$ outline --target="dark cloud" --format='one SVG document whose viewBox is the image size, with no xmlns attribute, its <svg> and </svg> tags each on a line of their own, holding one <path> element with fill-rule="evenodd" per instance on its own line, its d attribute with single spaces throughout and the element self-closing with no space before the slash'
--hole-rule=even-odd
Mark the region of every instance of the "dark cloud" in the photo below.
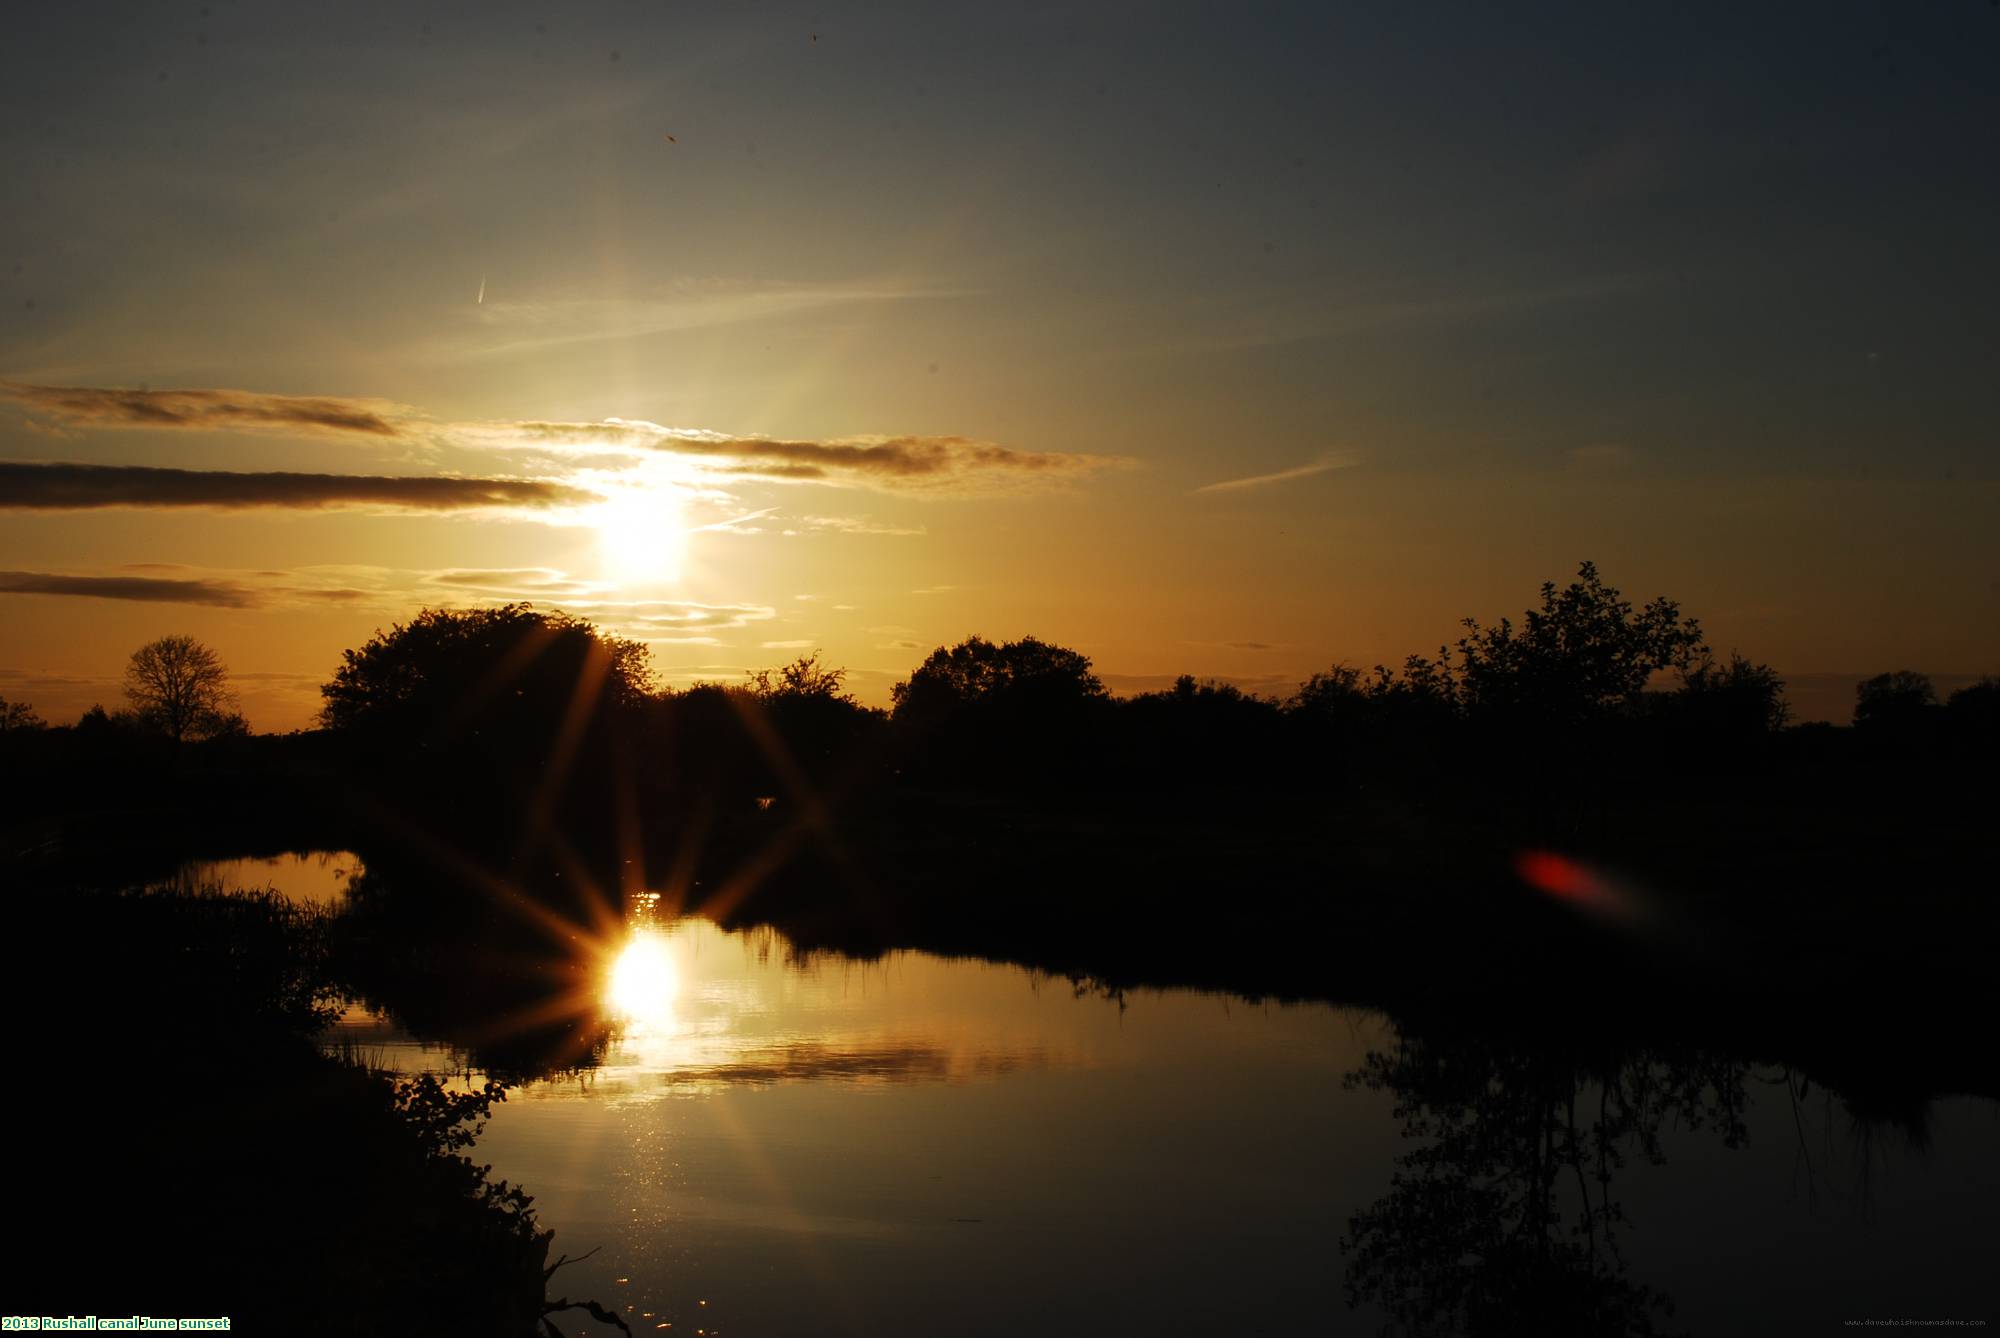
<svg viewBox="0 0 2000 1338">
<path fill-rule="evenodd" d="M 785 439 L 737 435 L 616 418 L 594 423 L 526 420 L 432 425 L 411 407 L 372 399 L 291 396 L 232 389 L 138 390 L 0 382 L 0 393 L 63 428 L 193 429 L 301 433 L 384 439 L 430 439 L 440 434 L 465 444 L 503 449 L 641 453 L 660 452 L 698 459 L 714 473 L 784 482 L 844 483 L 937 492 L 986 490 L 1054 483 L 1133 463 L 1118 457 L 1018 450 L 961 436 L 861 436 L 823 439 Z"/>
<path fill-rule="evenodd" d="M 571 593 L 583 590 L 584 585 L 560 572 L 544 568 L 517 568 L 513 569 L 453 569 L 431 573 L 425 578 L 428 583 L 504 593 L 515 592 L 545 598 L 552 593 Z"/>
<path fill-rule="evenodd" d="M 431 512 L 511 507 L 542 508 L 593 502 L 601 499 L 583 490 L 542 480 L 421 476 L 406 477 L 267 472 L 247 473 L 65 463 L 0 462 L 0 509 L 67 510 L 115 507 L 183 507 L 324 509 L 342 507 L 378 507 Z"/>
<path fill-rule="evenodd" d="M 600 451 L 611 447 L 667 453 L 702 460 L 716 473 L 781 481 L 861 483 L 884 487 L 946 491 L 1066 480 L 1133 463 L 1121 457 L 1024 451 L 961 436 L 865 436 L 823 439 L 786 439 L 733 435 L 620 418 L 598 423 L 533 421 L 460 424 L 450 431 L 470 442 L 501 448 L 533 448 Z"/>
<path fill-rule="evenodd" d="M 235 608 L 251 607 L 262 602 L 257 593 L 229 582 L 194 579 L 168 579 L 133 576 L 81 576 L 19 571 L 0 571 L 0 594 L 36 594 L 89 597 L 146 602 L 179 603 Z"/>
<path fill-rule="evenodd" d="M 393 438 L 405 435 L 398 419 L 411 413 L 407 409 L 373 400 L 278 395 L 231 389 L 130 390 L 112 388 L 51 386 L 0 382 L 0 394 L 70 427 L 91 427 L 313 432 Z"/>
<path fill-rule="evenodd" d="M 823 480 L 833 478 L 906 486 L 951 488 L 977 480 L 989 483 L 1003 478 L 1055 480 L 1083 476 L 1127 462 L 1108 457 L 1015 450 L 988 442 L 953 436 L 799 440 L 666 434 L 651 442 L 653 449 L 676 454 L 727 459 L 729 473 L 783 480 Z"/>
</svg>

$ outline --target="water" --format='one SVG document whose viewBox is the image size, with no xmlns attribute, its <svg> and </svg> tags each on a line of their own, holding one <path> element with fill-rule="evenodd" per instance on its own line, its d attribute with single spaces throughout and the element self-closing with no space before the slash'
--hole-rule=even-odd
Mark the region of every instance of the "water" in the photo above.
<svg viewBox="0 0 2000 1338">
<path fill-rule="evenodd" d="M 1990 1317 L 2000 1146 L 1995 1102 L 1953 1097 L 1901 1121 L 1865 1120 L 1802 1072 L 1707 1052 L 1568 1055 L 1558 1037 L 1524 1050 L 1456 1032 L 1400 1030 L 1380 1014 L 1321 1006 L 1270 1006 L 1176 990 L 1106 996 L 1015 967 L 902 952 L 875 962 L 797 957 L 773 933 L 729 934 L 702 920 L 659 920 L 644 901 L 605 959 L 596 1001 L 614 1030 L 599 1063 L 515 1089 L 476 1148 L 477 1159 L 532 1192 L 560 1253 L 598 1252 L 558 1272 L 550 1291 L 611 1303 L 642 1333 L 1372 1333 L 1431 1309 L 1467 1326 L 1530 1301 L 1589 1296 L 1578 1331 L 1806 1332 L 1854 1319 Z M 394 1018 L 352 1009 L 337 1033 L 404 1071 L 461 1067 L 457 1052 L 405 1035 Z M 570 1315 L 565 1332 L 613 1332 Z"/>
<path fill-rule="evenodd" d="M 300 905 L 336 907 L 345 896 L 348 885 L 363 870 L 359 857 L 349 851 L 315 850 L 284 853 L 276 856 L 189 861 L 182 866 L 176 882 L 192 890 L 214 885 L 231 890 L 273 889 Z"/>
</svg>

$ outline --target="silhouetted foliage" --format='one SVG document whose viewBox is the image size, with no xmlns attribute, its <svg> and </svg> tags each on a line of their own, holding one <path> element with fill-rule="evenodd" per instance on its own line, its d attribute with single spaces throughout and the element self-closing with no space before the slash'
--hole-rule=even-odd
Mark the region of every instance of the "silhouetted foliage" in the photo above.
<svg viewBox="0 0 2000 1338">
<path fill-rule="evenodd" d="M 1181 676 L 1170 690 L 1139 695 L 1121 706 L 1124 727 L 1120 735 L 1130 783 L 1204 789 L 1246 790 L 1271 783 L 1274 771 L 1289 769 L 1281 704 L 1249 694 L 1234 685 Z"/>
<path fill-rule="evenodd" d="M 917 774 L 958 784 L 1031 783 L 1062 790 L 1105 761 L 1095 736 L 1109 717 L 1111 698 L 1082 653 L 1030 637 L 999 644 L 974 636 L 952 647 L 935 650 L 905 681 L 893 687 L 891 719 L 905 739 L 905 764 Z"/>
<path fill-rule="evenodd" d="M 549 1233 L 535 1222 L 529 1197 L 463 1156 L 500 1088 L 453 1093 L 428 1076 L 399 1082 L 322 1053 L 315 1039 L 334 1014 L 327 917 L 268 894 L 150 892 L 115 894 L 73 888 L 35 901 L 37 942 L 88 945 L 81 954 L 40 952 L 10 979 L 23 998 L 61 1010 L 64 1026 L 33 1029 L 19 1040 L 30 1071 L 52 1071 L 80 1036 L 119 1035 L 116 1098 L 39 1102 L 15 1112 L 34 1150 L 15 1187 L 38 1204 L 38 1231 L 15 1259 L 51 1297 L 88 1294 L 105 1313 L 229 1314 L 239 1328 L 306 1334 L 433 1332 L 522 1335 L 534 1331 L 546 1309 Z M 172 1025 L 134 1025 L 169 1006 Z M 76 988 L 77 961 L 88 960 L 89 988 Z M 171 1227 L 143 1205 L 171 1205 Z M 114 1196 L 130 1210 L 105 1211 Z"/>
<path fill-rule="evenodd" d="M 1554 582 L 1543 583 L 1541 608 L 1525 612 L 1518 628 L 1510 618 L 1486 627 L 1471 617 L 1462 621 L 1467 633 L 1450 648 L 1441 648 L 1436 661 L 1412 656 L 1399 677 L 1378 668 L 1377 687 L 1384 696 L 1402 690 L 1418 698 L 1450 701 L 1467 717 L 1541 729 L 1568 729 L 1591 724 L 1622 708 L 1634 707 L 1655 676 L 1666 670 L 1690 671 L 1708 656 L 1697 620 L 1681 617 L 1678 604 L 1664 595 L 1638 608 L 1602 580 L 1594 562 L 1581 563 L 1575 581 L 1559 591 Z"/>
<path fill-rule="evenodd" d="M 32 706 L 24 702 L 11 702 L 0 696 L 0 734 L 16 731 L 45 728 L 46 724 Z"/>
<path fill-rule="evenodd" d="M 1855 725 L 1878 728 L 1907 728 L 1922 720 L 1937 703 L 1934 687 L 1928 675 L 1906 670 L 1899 670 L 1874 676 L 1858 684 L 1854 720 Z"/>
<path fill-rule="evenodd" d="M 823 665 L 819 651 L 814 651 L 774 670 L 757 670 L 750 675 L 750 688 L 758 697 L 768 700 L 798 698 L 821 698 L 851 701 L 853 696 L 843 687 L 847 670 Z"/>
<path fill-rule="evenodd" d="M 934 650 L 909 678 L 892 689 L 892 717 L 898 724 L 924 728 L 973 707 L 995 707 L 1023 714 L 1030 711 L 1070 712 L 1081 704 L 1104 700 L 1109 694 L 1092 671 L 1089 659 L 1075 651 L 1030 637 L 997 645 L 975 635 L 953 647 Z"/>
<path fill-rule="evenodd" d="M 1946 704 L 1947 715 L 1954 736 L 1981 746 L 1990 746 L 2000 741 L 2000 677 L 1988 676 L 1952 693 Z"/>
<path fill-rule="evenodd" d="M 1609 1056 L 1601 1063 L 1489 1039 L 1443 1038 L 1404 1030 L 1391 1051 L 1372 1051 L 1348 1084 L 1393 1092 L 1404 1137 L 1419 1145 L 1398 1157 L 1393 1189 L 1354 1217 L 1342 1242 L 1350 1303 L 1374 1302 L 1396 1321 L 1386 1332 L 1467 1334 L 1651 1335 L 1673 1308 L 1669 1298 L 1629 1280 L 1617 1239 L 1625 1214 L 1613 1195 L 1616 1171 L 1634 1154 L 1662 1163 L 1662 1130 L 1713 1130 L 1729 1148 L 1745 1140 L 1746 1065 L 1723 1059 L 1653 1055 Z"/>
<path fill-rule="evenodd" d="M 1685 671 L 1679 694 L 1682 719 L 1696 723 L 1708 733 L 1739 737 L 1769 734 L 1786 727 L 1791 713 L 1784 697 L 1784 682 L 1770 666 L 1753 662 L 1733 652 L 1726 665 L 1708 659 Z"/>
<path fill-rule="evenodd" d="M 488 609 L 459 610 L 428 609 L 344 655 L 342 666 L 323 688 L 322 723 L 331 730 L 381 741 L 399 740 L 418 750 L 480 735 L 499 746 L 547 747 L 554 728 L 574 712 L 634 707 L 644 699 L 650 688 L 646 649 L 638 643 L 601 634 L 585 620 L 516 603 Z"/>
<path fill-rule="evenodd" d="M 647 651 L 639 643 L 605 635 L 583 620 L 518 604 L 475 610 L 427 610 L 343 655 L 342 666 L 323 688 L 322 723 L 368 767 L 402 785 L 451 781 L 452 789 L 432 794 L 431 803 L 465 822 L 499 807 L 530 819 L 520 831 L 524 841 L 543 829 L 554 812 L 603 813 L 622 775 L 624 745 L 650 690 Z"/>
<path fill-rule="evenodd" d="M 155 640 L 134 652 L 127 666 L 124 690 L 136 719 L 179 744 L 189 740 L 247 731 L 247 726 L 236 710 L 226 671 L 215 651 L 186 635 L 172 635 Z"/>
</svg>

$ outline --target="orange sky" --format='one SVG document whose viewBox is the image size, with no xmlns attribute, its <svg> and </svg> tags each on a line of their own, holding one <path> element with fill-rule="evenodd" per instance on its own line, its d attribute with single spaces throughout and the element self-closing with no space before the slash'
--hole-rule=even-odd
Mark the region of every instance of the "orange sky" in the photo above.
<svg viewBox="0 0 2000 1338">
<path fill-rule="evenodd" d="M 155 635 L 190 632 L 222 652 L 257 729 L 305 726 L 342 649 L 424 606 L 526 597 L 648 641 L 664 682 L 728 679 L 817 648 L 874 704 L 936 644 L 1032 634 L 1083 649 L 1115 690 L 1148 689 L 1186 671 L 1281 694 L 1313 670 L 1434 650 L 1462 617 L 1513 614 L 1587 557 L 1630 596 L 1674 595 L 1711 637 L 1785 672 L 1801 715 L 1843 717 L 1857 675 L 1910 666 L 1954 684 L 2000 667 L 1995 187 L 1970 138 L 2000 110 L 1989 15 L 1831 16 L 1817 45 L 1769 32 L 1577 13 L 1567 55 L 1478 13 L 1442 34 L 1398 17 L 1293 15 L 1254 29 L 1201 10 L 1134 34 L 1106 14 L 859 16 L 799 43 L 787 9 L 661 18 L 585 7 L 557 25 L 507 11 L 202 17 L 199 32 L 142 9 L 111 38 L 81 18 L 53 20 L 3 56 L 6 177 L 24 188 L 0 231 L 0 689 L 58 722 L 117 696 L 124 657 Z M 1848 63 L 1888 43 L 1897 77 L 1856 82 Z"/>
</svg>

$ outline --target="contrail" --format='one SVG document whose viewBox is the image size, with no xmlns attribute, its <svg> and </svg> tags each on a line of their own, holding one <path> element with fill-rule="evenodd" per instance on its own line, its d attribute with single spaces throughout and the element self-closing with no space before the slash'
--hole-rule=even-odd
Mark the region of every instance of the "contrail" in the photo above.
<svg viewBox="0 0 2000 1338">
<path fill-rule="evenodd" d="M 476 304 L 483 304 L 484 291 L 486 284 L 486 276 L 482 273 Z"/>
</svg>

